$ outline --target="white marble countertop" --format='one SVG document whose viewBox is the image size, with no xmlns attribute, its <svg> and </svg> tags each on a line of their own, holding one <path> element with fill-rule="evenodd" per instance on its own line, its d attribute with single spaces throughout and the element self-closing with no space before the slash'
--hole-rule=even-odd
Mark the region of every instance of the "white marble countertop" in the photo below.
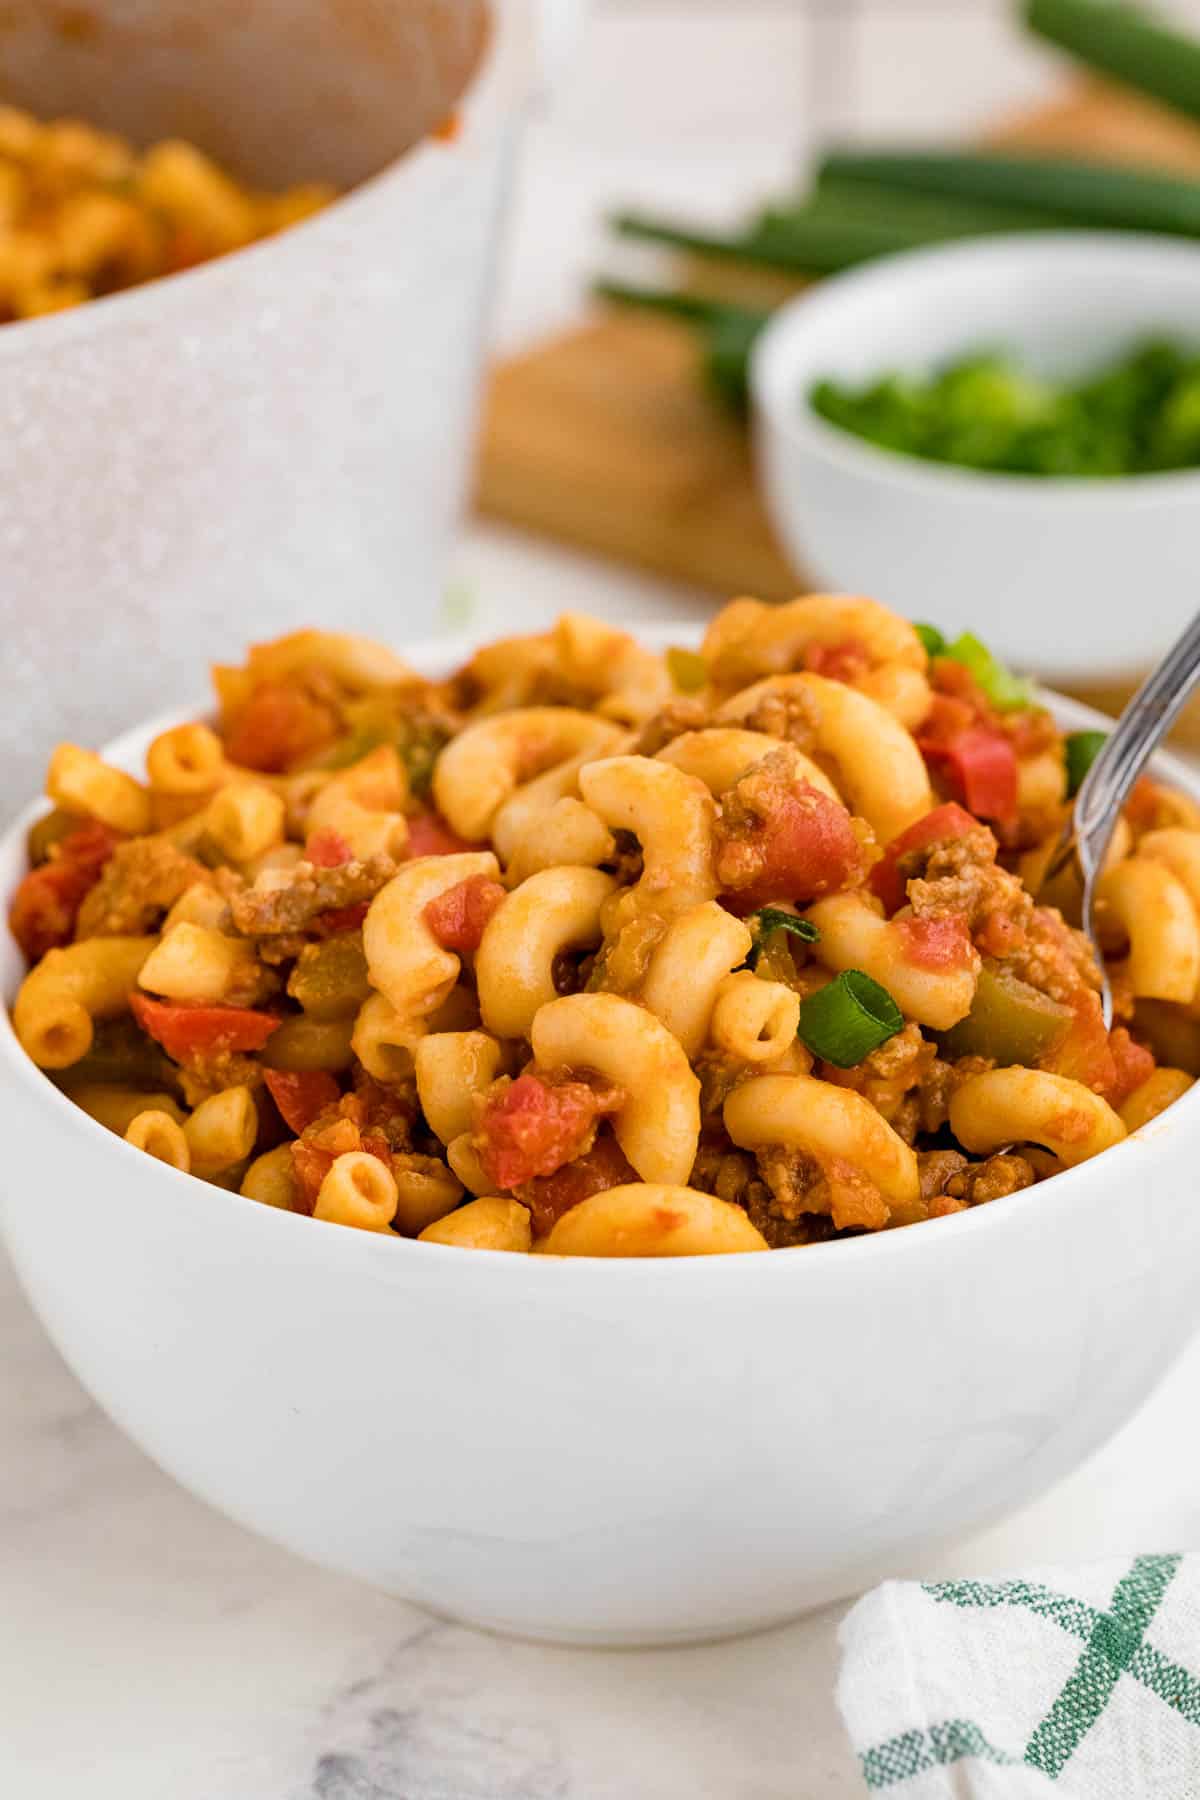
<svg viewBox="0 0 1200 1800">
<path fill-rule="evenodd" d="M 74 1800 L 84 1780 L 93 1800 L 790 1800 L 862 1793 L 832 1705 L 839 1607 L 756 1639 L 705 1648 L 630 1654 L 546 1649 L 481 1636 L 299 1563 L 215 1515 L 160 1474 L 93 1406 L 51 1348 L 0 1261 L 0 1791 L 20 1800 Z M 867 122 L 891 130 L 930 127 L 930 94 L 946 96 L 933 121 L 952 128 L 1044 89 L 1051 68 L 1011 39 L 999 0 L 846 0 L 804 16 L 800 0 L 614 0 L 594 25 L 584 58 L 530 144 L 498 324 L 501 343 L 520 342 L 572 314 L 583 274 L 601 258 L 596 216 L 606 200 L 653 199 L 724 209 L 787 174 L 814 128 Z M 1200 1380 L 1198 1345 L 1121 1435 L 1067 1484 L 1005 1525 L 922 1566 L 921 1575 L 992 1571 L 1118 1552 L 1193 1547 L 1200 1542 L 1200 1458 L 1194 1427 Z M 568 604 L 617 617 L 700 618 L 704 598 L 475 526 L 465 534 L 458 565 L 481 629 L 534 625 Z"/>
</svg>

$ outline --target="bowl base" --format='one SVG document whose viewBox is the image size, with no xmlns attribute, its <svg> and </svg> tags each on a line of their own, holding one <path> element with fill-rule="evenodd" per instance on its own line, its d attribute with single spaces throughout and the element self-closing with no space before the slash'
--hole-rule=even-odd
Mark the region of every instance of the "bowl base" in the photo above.
<svg viewBox="0 0 1200 1800">
<path fill-rule="evenodd" d="M 481 1618 L 447 1611 L 396 1595 L 438 1620 L 488 1635 L 520 1642 L 565 1648 L 610 1651 L 669 1649 L 713 1645 L 783 1629 L 837 1601 L 858 1595 L 860 1584 L 850 1584 L 840 1595 L 824 1595 L 809 1605 L 794 1606 L 782 1613 L 672 1630 L 663 1628 L 629 1629 L 616 1628 L 572 1629 L 556 1625 Z"/>
</svg>

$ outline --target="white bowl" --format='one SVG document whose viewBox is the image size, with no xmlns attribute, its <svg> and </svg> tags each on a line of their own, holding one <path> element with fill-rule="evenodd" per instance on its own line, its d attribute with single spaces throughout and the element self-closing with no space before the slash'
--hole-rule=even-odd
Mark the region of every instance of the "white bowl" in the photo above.
<svg viewBox="0 0 1200 1800">
<path fill-rule="evenodd" d="M 1200 246 L 1130 233 L 1019 234 L 906 253 L 835 278 L 779 309 L 757 347 L 752 374 L 759 465 L 775 527 L 799 564 L 829 588 L 883 595 L 899 612 L 956 631 L 970 627 L 1005 658 L 1048 678 L 1116 678 L 1155 660 L 1195 610 L 1200 596 L 1200 473 L 1185 472 L 1116 479 L 1054 479 L 990 474 L 924 462 L 875 447 L 820 418 L 807 403 L 811 386 L 824 377 L 857 384 L 893 371 L 920 373 L 981 348 L 1010 351 L 1037 373 L 1071 377 L 1102 366 L 1141 338 L 1159 334 L 1200 346 Z"/>
<path fill-rule="evenodd" d="M 63 314 L 0 327 L 0 635 L 5 647 L 0 758 L 14 798 L 36 781 L 50 743 L 66 733 L 80 694 L 89 695 L 88 732 L 106 738 L 125 720 L 187 699 L 198 668 L 231 641 L 230 620 L 252 616 L 261 635 L 277 634 L 318 615 L 379 635 L 432 630 L 445 566 L 469 471 L 482 331 L 502 204 L 527 98 L 538 75 L 537 28 L 546 0 L 491 0 L 494 33 L 461 103 L 459 136 L 406 149 L 413 123 L 414 17 L 439 15 L 450 38 L 481 6 L 448 0 L 255 0 L 253 7 L 198 0 L 95 0 L 85 42 L 61 30 L 53 8 L 29 8 L 4 32 L 5 99 L 78 113 L 144 137 L 182 130 L 260 183 L 324 176 L 363 184 L 302 226 L 239 253 Z"/>
<path fill-rule="evenodd" d="M 28 1294 L 63 1356 L 102 1406 L 156 1462 L 197 1495 L 280 1545 L 447 1615 L 531 1637 L 597 1644 L 646 1644 L 716 1637 L 772 1624 L 891 1572 L 918 1569 L 922 1548 L 980 1527 L 1064 1477 L 1134 1411 L 1195 1329 L 1200 1237 L 1194 1178 L 1200 1145 L 1200 1086 L 1134 1138 L 1050 1183 L 967 1213 L 892 1233 L 754 1256 L 634 1261 L 555 1260 L 393 1241 L 269 1209 L 167 1169 L 93 1123 L 30 1063 L 0 1016 L 0 1102 L 5 1236 Z M 36 806 L 0 842 L 0 893 L 9 893 L 25 867 L 24 833 Z M 112 755 L 132 768 L 161 720 L 118 739 Z M 23 971 L 14 946 L 0 945 L 3 997 L 10 1001 Z M 452 650 L 416 656 L 430 670 L 448 667 Z M 1084 708 L 1062 705 L 1071 726 L 1092 722 Z M 1200 795 L 1200 781 L 1172 766 L 1172 779 Z"/>
</svg>

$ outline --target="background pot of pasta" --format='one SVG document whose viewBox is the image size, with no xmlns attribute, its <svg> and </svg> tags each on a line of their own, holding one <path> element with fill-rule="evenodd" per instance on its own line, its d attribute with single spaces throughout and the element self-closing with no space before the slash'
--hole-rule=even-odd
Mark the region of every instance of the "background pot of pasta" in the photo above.
<svg viewBox="0 0 1200 1800">
<path fill-rule="evenodd" d="M 766 1626 L 891 1573 L 919 1571 L 923 1550 L 981 1527 L 1063 1478 L 1133 1413 L 1194 1330 L 1200 1251 L 1200 1085 L 1128 1140 L 1049 1182 L 964 1214 L 873 1236 L 763 1254 L 638 1261 L 533 1257 L 392 1240 L 269 1208 L 173 1171 L 109 1133 L 63 1096 L 20 1050 L 5 1014 L 0 1020 L 3 1229 L 25 1288 L 58 1349 L 100 1404 L 164 1470 L 234 1519 L 304 1556 L 459 1619 L 546 1640 L 617 1645 L 704 1639 Z M 23 872 L 29 813 L 0 843 L 0 891 L 10 893 Z M 162 721 L 122 738 L 108 755 L 134 769 Z M 10 1003 L 24 969 L 7 937 L 0 952 L 4 997 Z M 1055 705 L 1070 728 L 1098 722 L 1085 708 Z M 1200 782 L 1166 760 L 1163 773 L 1200 798 Z"/>
<path fill-rule="evenodd" d="M 484 304 L 514 140 L 538 65 L 541 0 L 174 0 L 97 0 L 77 10 L 32 2 L 6 9 L 0 25 L 0 95 L 43 116 L 74 115 L 144 143 L 175 133 L 191 139 L 241 178 L 266 187 L 326 179 L 354 190 L 299 227 L 198 268 L 55 315 L 0 326 L 0 631 L 5 647 L 0 757 L 10 779 L 33 782 L 51 741 L 83 723 L 97 740 L 138 712 L 187 698 L 197 665 L 229 645 L 231 620 L 252 619 L 256 636 L 271 636 L 316 615 L 380 634 L 431 625 L 468 466 Z M 429 136 L 459 101 L 459 132 L 451 141 Z"/>
</svg>

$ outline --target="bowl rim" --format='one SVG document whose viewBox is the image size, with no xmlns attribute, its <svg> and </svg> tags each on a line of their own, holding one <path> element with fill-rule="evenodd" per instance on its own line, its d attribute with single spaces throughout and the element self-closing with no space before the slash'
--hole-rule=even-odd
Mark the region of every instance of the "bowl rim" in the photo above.
<svg viewBox="0 0 1200 1800">
<path fill-rule="evenodd" d="M 522 43 L 521 19 L 502 1 L 490 0 L 490 29 L 478 64 L 462 93 L 456 111 L 461 127 L 452 140 L 443 142 L 429 133 L 336 196 L 326 207 L 280 231 L 182 270 L 161 274 L 136 285 L 96 297 L 63 311 L 12 321 L 0 327 L 0 357 L 14 357 L 44 349 L 49 352 L 92 334 L 137 325 L 158 306 L 169 308 L 184 305 L 198 283 L 207 283 L 216 295 L 218 282 L 231 283 L 252 258 L 254 266 L 268 255 L 295 251 L 349 212 L 363 210 L 381 192 L 406 179 L 442 184 L 456 166 L 455 151 L 476 149 L 483 139 L 500 134 L 506 72 Z M 515 95 L 512 108 L 519 110 L 524 101 Z"/>
<path fill-rule="evenodd" d="M 924 272 L 952 274 L 962 267 L 1011 261 L 1014 255 L 1026 256 L 1031 267 L 1108 256 L 1127 259 L 1132 269 L 1149 259 L 1196 271 L 1198 312 L 1200 316 L 1200 259 L 1191 240 L 1144 232 L 1047 230 L 1002 232 L 899 252 L 824 278 L 776 308 L 752 350 L 750 376 L 753 411 L 757 423 L 806 456 L 818 456 L 844 474 L 959 502 L 980 501 L 1000 509 L 1007 505 L 1024 509 L 1141 507 L 1167 501 L 1195 501 L 1200 493 L 1200 468 L 1101 477 L 1045 476 L 976 469 L 924 459 L 874 444 L 825 419 L 813 410 L 809 394 L 786 386 L 794 349 L 806 326 L 819 326 L 846 301 Z"/>
<path fill-rule="evenodd" d="M 712 1284 L 733 1295 L 729 1266 L 751 1262 L 765 1272 L 739 1276 L 740 1281 L 799 1279 L 787 1271 L 811 1267 L 817 1280 L 840 1266 L 849 1271 L 858 1262 L 918 1254 L 921 1242 L 948 1244 L 968 1231 L 980 1240 L 1047 1203 L 1041 1182 L 992 1204 L 907 1227 L 760 1254 L 649 1258 L 608 1258 L 517 1254 L 493 1250 L 465 1253 L 458 1247 L 395 1237 L 383 1248 L 381 1236 L 273 1208 L 149 1158 L 76 1106 L 27 1055 L 12 1029 L 10 995 L 0 993 L 0 1081 L 25 1093 L 30 1104 L 91 1141 L 101 1157 L 114 1156 L 114 1185 L 118 1187 L 121 1166 L 138 1167 L 145 1182 L 161 1179 L 185 1204 L 224 1209 L 230 1231 L 242 1224 L 292 1233 L 297 1252 L 308 1244 L 377 1278 L 406 1278 L 414 1266 L 463 1274 L 498 1264 L 525 1271 L 545 1263 L 556 1271 L 549 1280 L 589 1283 L 598 1264 L 618 1270 L 604 1280 L 663 1293 Z M 1144 1147 L 1148 1141 L 1184 1131 L 1200 1102 L 1200 1079 L 1193 1088 L 1147 1124 L 1095 1158 L 1050 1178 L 1063 1200 L 1088 1182 L 1088 1170 Z M 152 736 L 173 725 L 212 716 L 208 702 L 158 714 L 111 739 L 100 752 L 122 766 L 141 756 Z M 464 632 L 405 645 L 399 653 L 421 672 L 436 676 L 455 667 L 488 638 Z M 635 633 L 644 644 L 661 649 L 699 635 L 700 627 L 682 622 L 613 620 L 613 627 Z M 27 803 L 0 833 L 0 868 L 24 859 L 24 835 L 47 806 L 43 796 Z M 1112 718 L 1048 689 L 1037 690 L 1059 719 L 1075 728 L 1112 726 Z M 1151 766 L 1200 801 L 1200 774 L 1168 752 L 1159 752 Z M 95 1184 L 102 1197 L 108 1184 Z M 777 1275 L 764 1273 L 778 1263 Z"/>
</svg>

